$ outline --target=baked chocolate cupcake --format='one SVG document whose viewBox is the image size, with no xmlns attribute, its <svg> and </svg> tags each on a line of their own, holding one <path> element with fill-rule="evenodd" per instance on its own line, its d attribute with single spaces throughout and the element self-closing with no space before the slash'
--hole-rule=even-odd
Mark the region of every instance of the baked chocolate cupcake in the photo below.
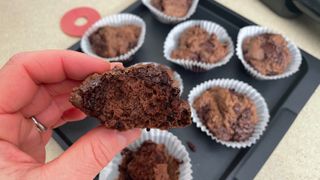
<svg viewBox="0 0 320 180">
<path fill-rule="evenodd" d="M 186 15 L 192 3 L 192 0 L 151 0 L 151 4 L 160 11 L 169 16 L 178 17 L 182 17 Z"/>
<path fill-rule="evenodd" d="M 244 41 L 242 47 L 245 60 L 256 70 L 262 74 L 267 76 L 274 75 L 278 75 L 284 73 L 288 66 L 291 62 L 291 56 L 288 49 L 286 40 L 282 36 L 278 34 L 273 34 L 267 33 L 251 37 L 247 37 Z"/>
<path fill-rule="evenodd" d="M 185 147 L 177 137 L 171 133 L 167 131 L 156 129 L 150 129 L 150 131 L 143 130 L 140 138 L 136 141 L 128 146 L 121 154 L 117 154 L 99 174 L 100 179 L 138 179 L 160 179 L 171 180 L 175 179 L 184 180 L 189 180 L 193 179 L 192 176 L 191 161 L 189 157 L 189 154 Z"/>
<path fill-rule="evenodd" d="M 159 144 L 155 143 L 150 140 L 146 140 L 136 151 L 132 151 L 128 149 L 124 149 L 121 154 L 122 156 L 122 161 L 119 166 L 119 170 L 120 174 L 118 180 L 139 179 L 147 179 L 179 180 L 179 170 L 180 162 L 173 156 L 169 155 L 164 144 Z"/>
<path fill-rule="evenodd" d="M 254 77 L 261 80 L 274 80 L 288 77 L 292 75 L 298 71 L 302 62 L 302 57 L 300 51 L 297 46 L 286 37 L 277 32 L 267 28 L 258 26 L 247 26 L 240 29 L 237 40 L 237 44 L 236 53 L 241 62 L 247 71 Z"/>
<path fill-rule="evenodd" d="M 127 53 L 128 52 L 137 45 L 138 39 L 141 33 L 141 27 L 134 25 L 124 25 L 122 26 L 117 27 L 111 26 L 107 26 L 101 27 L 94 32 L 89 36 L 89 41 L 91 45 L 91 47 L 96 54 L 102 57 L 109 58 L 113 58 Z"/>
<path fill-rule="evenodd" d="M 142 3 L 149 9 L 151 13 L 155 15 L 155 16 L 160 22 L 168 24 L 173 24 L 184 21 L 189 18 L 190 18 L 191 15 L 195 13 L 199 0 L 142 0 Z"/>
<path fill-rule="evenodd" d="M 173 63 L 178 64 L 182 66 L 187 69 L 197 72 L 202 71 L 207 71 L 212 69 L 223 65 L 229 62 L 234 52 L 233 42 L 225 29 L 216 23 L 204 20 L 192 20 L 181 23 L 173 28 L 169 33 L 165 41 L 164 46 L 164 55 L 166 59 Z"/>
<path fill-rule="evenodd" d="M 258 121 L 256 107 L 252 101 L 247 97 L 234 91 L 235 90 L 224 88 L 219 87 L 215 87 L 207 90 L 202 93 L 193 103 L 193 107 L 196 111 L 198 116 L 207 127 L 214 136 L 221 140 L 226 141 L 244 141 L 248 139 L 252 134 Z"/>
<path fill-rule="evenodd" d="M 228 147 L 239 148 L 249 147 L 257 142 L 257 141 L 263 133 L 269 121 L 269 113 L 267 105 L 264 99 L 259 92 L 249 85 L 241 81 L 229 79 L 218 79 L 207 81 L 198 85 L 191 90 L 188 99 L 191 108 L 193 121 L 196 125 L 199 128 L 214 140 Z"/>
<path fill-rule="evenodd" d="M 171 56 L 174 59 L 183 59 L 203 62 L 206 63 L 216 63 L 220 61 L 227 55 L 228 51 L 228 44 L 220 41 L 215 33 L 209 33 L 198 25 L 186 29 L 179 38 L 178 47 L 172 51 Z"/>
<path fill-rule="evenodd" d="M 101 19 L 91 26 L 85 33 L 82 38 L 80 43 L 82 51 L 87 54 L 97 57 L 102 58 L 108 61 L 119 61 L 123 62 L 126 61 L 131 60 L 132 55 L 136 53 L 140 48 L 144 42 L 146 31 L 146 25 L 144 21 L 139 17 L 135 15 L 131 14 L 122 13 L 105 17 Z"/>
<path fill-rule="evenodd" d="M 72 104 L 80 109 L 88 115 L 98 118 L 107 128 L 121 130 L 126 130 L 134 128 L 152 128 L 167 129 L 187 126 L 191 124 L 191 117 L 190 107 L 188 103 L 180 98 L 180 89 L 176 85 L 172 76 L 166 67 L 152 64 L 141 64 L 122 69 L 116 69 L 100 74 L 94 74 L 85 79 L 80 86 L 75 88 L 71 94 L 70 100 Z"/>
</svg>

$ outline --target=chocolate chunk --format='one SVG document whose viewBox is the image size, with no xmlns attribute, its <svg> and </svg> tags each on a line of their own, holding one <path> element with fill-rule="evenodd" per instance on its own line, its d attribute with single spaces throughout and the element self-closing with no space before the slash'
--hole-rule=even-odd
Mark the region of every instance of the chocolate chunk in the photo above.
<svg viewBox="0 0 320 180">
<path fill-rule="evenodd" d="M 123 156 L 129 154 L 127 153 L 131 153 L 131 152 L 128 148 L 124 148 L 121 152 L 122 157 Z"/>
<path fill-rule="evenodd" d="M 243 48 L 243 52 L 245 60 L 256 70 L 264 75 L 271 76 L 281 74 L 285 72 L 291 62 L 291 56 L 287 44 L 286 40 L 280 35 L 276 34 L 262 34 L 260 35 L 246 38 L 242 46 Z"/>
<path fill-rule="evenodd" d="M 236 114 L 242 113 L 241 112 L 241 105 L 238 103 L 236 103 L 233 108 Z"/>
<path fill-rule="evenodd" d="M 94 74 L 90 76 L 78 87 L 73 90 L 69 101 L 88 115 L 98 118 L 108 128 L 120 130 L 125 130 L 135 128 L 152 128 L 167 129 L 171 128 L 184 127 L 191 124 L 191 115 L 189 103 L 179 98 L 179 88 L 174 84 L 174 80 L 165 67 L 159 65 L 149 64 L 146 65 L 142 64 L 123 69 L 117 69 L 100 74 Z"/>
<path fill-rule="evenodd" d="M 192 152 L 196 152 L 196 147 L 192 142 L 188 141 L 187 140 L 187 144 L 189 148 Z"/>
<path fill-rule="evenodd" d="M 206 90 L 194 101 L 193 106 L 202 122 L 205 124 L 211 133 L 219 139 L 226 141 L 244 141 L 248 139 L 252 134 L 258 121 L 257 111 L 254 103 L 247 97 L 234 91 L 224 88 L 217 87 Z"/>
</svg>

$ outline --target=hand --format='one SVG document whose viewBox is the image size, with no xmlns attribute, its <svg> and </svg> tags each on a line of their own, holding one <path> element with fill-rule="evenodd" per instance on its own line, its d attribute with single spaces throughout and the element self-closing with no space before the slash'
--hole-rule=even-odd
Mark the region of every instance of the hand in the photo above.
<svg viewBox="0 0 320 180">
<path fill-rule="evenodd" d="M 74 108 L 68 100 L 72 88 L 78 85 L 87 76 L 95 72 L 102 72 L 110 70 L 117 64 L 113 63 L 107 63 L 101 60 L 73 51 L 42 51 L 40 52 L 34 52 L 22 53 L 12 57 L 8 63 L 0 70 L 0 179 L 93 179 L 99 172 L 119 151 L 139 137 L 140 131 L 136 130 L 121 132 L 100 127 L 92 130 L 82 137 L 59 157 L 45 165 L 45 147 L 52 134 L 52 129 L 70 121 L 82 119 L 86 116 L 82 112 Z M 46 132 L 39 133 L 30 118 L 31 116 L 35 116 L 40 122 L 48 128 Z"/>
</svg>

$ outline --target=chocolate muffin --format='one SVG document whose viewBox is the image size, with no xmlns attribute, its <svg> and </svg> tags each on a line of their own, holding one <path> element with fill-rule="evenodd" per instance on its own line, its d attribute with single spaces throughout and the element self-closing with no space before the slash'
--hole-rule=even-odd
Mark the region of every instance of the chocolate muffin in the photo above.
<svg viewBox="0 0 320 180">
<path fill-rule="evenodd" d="M 119 27 L 107 26 L 101 27 L 89 36 L 89 41 L 91 45 L 92 50 L 98 55 L 102 57 L 109 58 L 116 57 L 122 55 L 126 53 L 136 46 L 141 32 L 141 27 L 134 25 L 125 25 Z"/>
<path fill-rule="evenodd" d="M 244 95 L 238 93 L 233 90 L 228 89 L 219 87 L 215 87 L 205 91 L 194 101 L 193 106 L 196 111 L 198 116 L 204 124 L 214 136 L 221 140 L 228 141 L 236 141 L 238 142 L 247 140 L 252 134 L 258 121 L 257 111 L 255 105 L 249 98 Z"/>
<path fill-rule="evenodd" d="M 141 179 L 152 180 L 179 180 L 179 161 L 173 157 L 169 155 L 164 145 L 162 144 L 157 144 L 149 140 L 144 142 L 138 150 L 134 152 L 128 149 L 123 150 L 121 154 L 122 154 L 123 158 L 121 163 L 119 167 L 120 174 L 118 180 L 137 180 Z"/>
<path fill-rule="evenodd" d="M 116 69 L 100 74 L 94 74 L 90 76 L 78 87 L 74 89 L 71 95 L 70 100 L 72 104 L 80 109 L 88 115 L 98 118 L 108 128 L 120 130 L 125 130 L 135 128 L 153 128 L 166 129 L 186 126 L 191 124 L 190 108 L 187 102 L 181 99 L 179 95 L 180 89 L 174 85 L 174 81 L 165 67 L 152 64 L 140 64 L 124 69 Z"/>
<path fill-rule="evenodd" d="M 173 52 L 172 50 L 171 57 L 175 59 L 184 59 L 196 61 L 200 61 L 206 63 L 216 63 L 223 59 L 227 55 L 228 51 L 228 45 L 220 41 L 214 32 L 210 34 L 204 29 L 199 26 L 194 26 L 185 30 L 181 35 L 179 39 L 178 46 Z"/>
<path fill-rule="evenodd" d="M 169 16 L 179 17 L 183 17 L 187 14 L 192 3 L 192 0 L 152 0 L 151 3 L 154 7 L 161 11 L 165 14 Z"/>
<path fill-rule="evenodd" d="M 291 56 L 286 41 L 281 35 L 277 34 L 262 34 L 260 35 L 246 38 L 243 43 L 242 47 L 245 60 L 256 70 L 260 73 L 267 76 L 278 75 L 284 73 L 288 67 L 291 61 Z"/>
</svg>

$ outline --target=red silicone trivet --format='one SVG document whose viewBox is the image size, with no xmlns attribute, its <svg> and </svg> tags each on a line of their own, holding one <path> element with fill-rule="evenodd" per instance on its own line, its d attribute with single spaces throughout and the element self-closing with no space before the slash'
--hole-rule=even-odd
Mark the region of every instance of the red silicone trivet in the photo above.
<svg viewBox="0 0 320 180">
<path fill-rule="evenodd" d="M 60 26 L 64 33 L 69 34 L 67 35 L 78 37 L 82 36 L 87 29 L 94 23 L 101 18 L 100 17 L 99 13 L 96 10 L 89 7 L 80 7 L 71 10 L 66 13 L 65 13 L 60 22 Z M 83 25 L 79 26 L 75 24 L 75 23 L 78 18 L 84 18 L 88 21 Z"/>
</svg>

